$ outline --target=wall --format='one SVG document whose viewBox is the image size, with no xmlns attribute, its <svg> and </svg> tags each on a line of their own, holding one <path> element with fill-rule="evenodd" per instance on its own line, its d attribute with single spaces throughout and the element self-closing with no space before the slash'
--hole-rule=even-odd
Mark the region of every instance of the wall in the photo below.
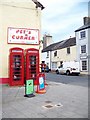
<svg viewBox="0 0 90 120">
<path fill-rule="evenodd" d="M 52 56 L 51 61 L 53 62 L 57 62 L 57 67 L 60 66 L 60 61 L 72 61 L 76 60 L 76 46 L 72 46 L 71 48 L 70 46 L 70 54 L 67 54 L 67 48 L 65 48 L 57 50 L 57 57 L 56 55 L 54 58 L 54 53 L 56 50 L 54 51 L 52 51 Z"/>
<path fill-rule="evenodd" d="M 7 35 L 8 37 L 7 31 L 8 27 L 21 28 L 38 29 L 39 29 L 39 32 L 41 32 L 40 29 L 41 31 L 41 11 L 38 7 L 38 9 L 35 8 L 35 4 L 30 0 L 28 1 L 24 0 L 24 3 L 23 1 L 21 2 L 15 2 L 11 0 L 11 1 L 9 0 L 9 2 L 5 2 L 5 1 L 0 3 L 0 28 L 1 26 L 0 37 L 1 42 L 0 45 L 0 53 L 3 53 L 1 54 L 0 55 L 0 62 L 1 60 L 0 67 L 0 78 L 8 78 L 9 76 L 8 72 L 9 70 L 9 49 L 15 47 L 19 47 L 25 49 L 30 48 L 34 48 L 39 49 L 39 45 L 30 45 L 14 44 L 8 44 L 7 41 Z M 39 34 L 40 37 L 40 33 Z M 40 52 L 41 54 L 41 51 Z"/>
<path fill-rule="evenodd" d="M 47 52 L 43 52 L 41 55 L 41 58 L 43 62 L 44 60 L 46 65 L 48 62 L 48 66 L 50 70 L 51 68 L 51 64 L 50 59 L 51 61 L 50 56 L 50 50 L 49 52 L 49 57 L 47 59 Z"/>
<path fill-rule="evenodd" d="M 89 48 L 88 44 L 89 46 L 88 42 L 89 38 L 88 36 L 89 36 L 88 32 L 89 34 L 89 29 L 85 29 L 80 31 L 79 31 L 75 33 L 76 38 L 77 50 L 77 61 L 79 61 L 80 65 L 80 69 L 82 72 L 82 60 L 87 60 L 88 63 L 87 57 L 88 59 L 88 51 L 89 53 L 88 46 Z M 80 32 L 83 32 L 81 31 L 86 31 L 86 37 L 82 39 L 80 39 Z M 82 45 L 86 45 L 86 53 L 82 54 L 81 53 L 81 47 Z M 88 66 L 87 65 L 87 67 L 88 67 Z"/>
<path fill-rule="evenodd" d="M 90 29 L 88 29 L 88 73 L 90 77 Z"/>
</svg>

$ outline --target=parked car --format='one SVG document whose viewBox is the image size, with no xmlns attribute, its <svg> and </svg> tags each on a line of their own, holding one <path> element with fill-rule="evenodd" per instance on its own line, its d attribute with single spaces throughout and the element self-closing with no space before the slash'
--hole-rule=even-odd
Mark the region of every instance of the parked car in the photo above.
<svg viewBox="0 0 90 120">
<path fill-rule="evenodd" d="M 70 62 L 64 62 L 60 65 L 62 66 L 60 66 L 56 69 L 56 73 L 59 74 L 67 74 L 65 75 L 75 74 L 79 75 L 80 73 L 79 66 L 79 62 L 72 61 Z"/>
</svg>

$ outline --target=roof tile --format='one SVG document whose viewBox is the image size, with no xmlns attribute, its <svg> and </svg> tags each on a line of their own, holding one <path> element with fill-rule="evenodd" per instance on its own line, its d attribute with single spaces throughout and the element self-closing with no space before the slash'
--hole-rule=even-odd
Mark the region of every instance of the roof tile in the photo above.
<svg viewBox="0 0 90 120">
<path fill-rule="evenodd" d="M 65 40 L 55 43 L 52 44 L 43 49 L 42 52 L 53 51 L 54 50 L 61 49 L 72 46 L 76 45 L 76 38 L 74 37 L 72 38 L 68 38 L 70 39 Z"/>
</svg>

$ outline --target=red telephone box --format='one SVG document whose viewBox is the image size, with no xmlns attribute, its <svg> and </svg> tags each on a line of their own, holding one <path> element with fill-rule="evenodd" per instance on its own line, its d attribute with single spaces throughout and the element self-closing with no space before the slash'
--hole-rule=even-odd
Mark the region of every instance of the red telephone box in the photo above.
<svg viewBox="0 0 90 120">
<path fill-rule="evenodd" d="M 31 79 L 35 80 L 34 81 L 34 83 L 36 86 L 38 82 L 37 78 L 36 80 L 38 73 L 39 75 L 39 50 L 38 49 L 30 48 L 26 50 L 26 80 Z"/>
<path fill-rule="evenodd" d="M 14 47 L 16 48 L 11 48 L 10 51 L 9 62 L 10 60 L 10 69 L 9 67 L 10 71 L 9 73 L 10 77 L 10 81 L 9 82 L 10 86 L 24 85 L 24 50 L 22 48 Z"/>
</svg>

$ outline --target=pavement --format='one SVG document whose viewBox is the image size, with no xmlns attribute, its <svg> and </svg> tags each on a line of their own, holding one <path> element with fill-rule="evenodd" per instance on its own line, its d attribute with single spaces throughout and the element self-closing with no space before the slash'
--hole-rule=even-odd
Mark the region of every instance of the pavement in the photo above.
<svg viewBox="0 0 90 120">
<path fill-rule="evenodd" d="M 25 87 L 12 87 L 5 85 L 2 86 L 2 89 L 0 89 L 0 92 L 2 92 L 2 101 L 0 102 L 0 106 L 2 103 L 2 113 L 0 113 L 0 116 L 3 118 L 88 118 L 88 87 L 77 86 L 66 84 L 59 83 L 55 82 L 51 82 L 47 80 L 48 85 L 45 87 L 46 91 L 46 93 L 44 94 L 38 94 L 34 92 L 35 97 L 27 98 L 29 97 L 24 97 L 25 93 Z M 36 90 L 36 86 L 35 85 L 34 90 Z"/>
</svg>

